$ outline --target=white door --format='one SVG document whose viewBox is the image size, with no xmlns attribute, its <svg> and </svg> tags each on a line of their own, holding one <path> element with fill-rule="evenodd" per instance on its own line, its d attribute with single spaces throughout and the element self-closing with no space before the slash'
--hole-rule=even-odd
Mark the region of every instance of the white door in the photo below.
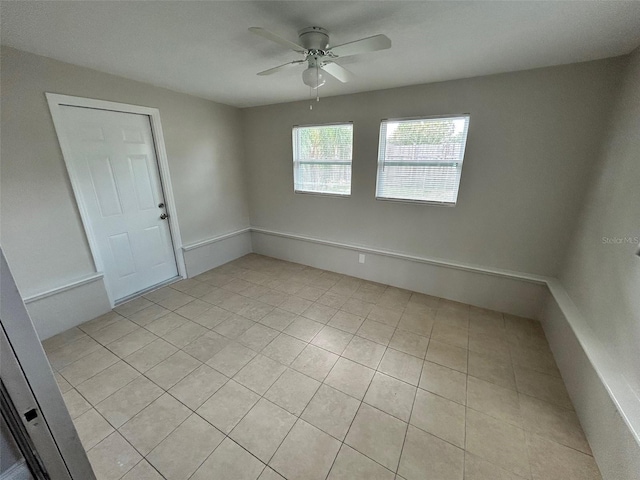
<svg viewBox="0 0 640 480">
<path fill-rule="evenodd" d="M 113 299 L 117 301 L 177 276 L 178 273 L 158 168 L 149 116 L 136 114 L 69 106 L 60 106 L 67 153 L 76 178 L 99 254 L 103 264 L 105 279 Z"/>
</svg>

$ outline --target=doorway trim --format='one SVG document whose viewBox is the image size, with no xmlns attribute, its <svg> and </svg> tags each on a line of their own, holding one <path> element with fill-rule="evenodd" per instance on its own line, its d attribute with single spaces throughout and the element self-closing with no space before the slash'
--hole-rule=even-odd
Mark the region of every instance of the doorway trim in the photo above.
<svg viewBox="0 0 640 480">
<path fill-rule="evenodd" d="M 62 117 L 61 107 L 69 106 L 144 115 L 149 118 L 155 148 L 160 180 L 169 215 L 169 223 L 173 249 L 179 276 L 187 279 L 187 273 L 177 213 L 171 180 L 159 109 L 141 106 L 45 92 L 46 97 L 66 167 L 92 255 L 96 273 L 104 272 L 104 265 L 91 226 L 91 220 L 80 189 L 80 183 L 71 161 L 71 150 L 65 138 Z M 106 280 L 104 283 L 112 309 L 117 299 L 114 299 Z"/>
</svg>

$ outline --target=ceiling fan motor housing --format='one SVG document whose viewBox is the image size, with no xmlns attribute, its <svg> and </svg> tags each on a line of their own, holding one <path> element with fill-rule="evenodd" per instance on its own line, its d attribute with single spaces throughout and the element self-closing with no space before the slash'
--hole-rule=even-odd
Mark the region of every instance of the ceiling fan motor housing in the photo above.
<svg viewBox="0 0 640 480">
<path fill-rule="evenodd" d="M 315 50 L 324 51 L 328 49 L 329 45 L 329 32 L 323 28 L 312 26 L 303 29 L 299 31 L 299 43 L 307 50 Z"/>
<path fill-rule="evenodd" d="M 250 31 L 269 40 L 284 46 L 304 56 L 302 60 L 295 60 L 279 66 L 258 73 L 258 75 L 269 75 L 289 67 L 306 63 L 308 68 L 303 72 L 303 82 L 312 88 L 317 88 L 325 83 L 323 72 L 344 83 L 351 80 L 352 74 L 334 61 L 336 58 L 383 50 L 391 47 L 391 40 L 384 35 L 380 34 L 336 46 L 330 47 L 329 32 L 324 28 L 316 26 L 311 26 L 298 31 L 299 41 L 295 43 L 261 27 L 249 27 Z"/>
</svg>

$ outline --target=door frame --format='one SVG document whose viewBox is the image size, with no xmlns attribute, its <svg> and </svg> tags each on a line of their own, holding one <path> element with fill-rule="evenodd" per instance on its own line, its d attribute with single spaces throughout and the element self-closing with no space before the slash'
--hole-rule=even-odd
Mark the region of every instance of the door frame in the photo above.
<svg viewBox="0 0 640 480">
<path fill-rule="evenodd" d="M 168 160 L 160 117 L 160 110 L 155 108 L 52 93 L 45 93 L 61 150 L 92 255 L 95 267 L 97 273 L 104 272 L 104 263 L 99 251 L 97 241 L 94 235 L 88 210 L 80 189 L 80 183 L 71 158 L 71 149 L 65 138 L 61 107 L 69 106 L 143 115 L 149 118 L 155 149 L 159 175 L 167 210 L 173 249 L 179 276 L 187 279 L 187 274 L 183 251 L 176 206 L 171 181 Z M 115 307 L 115 300 L 105 277 L 105 286 L 111 306 Z"/>
<path fill-rule="evenodd" d="M 56 381 L 53 372 L 7 263 L 4 254 L 0 246 L 0 329 L 0 348 L 2 360 L 2 379 L 26 432 L 32 441 L 51 478 L 66 480 L 95 480 L 95 476 Z M 31 420 L 25 418 L 25 413 L 34 409 L 37 416 Z"/>
</svg>

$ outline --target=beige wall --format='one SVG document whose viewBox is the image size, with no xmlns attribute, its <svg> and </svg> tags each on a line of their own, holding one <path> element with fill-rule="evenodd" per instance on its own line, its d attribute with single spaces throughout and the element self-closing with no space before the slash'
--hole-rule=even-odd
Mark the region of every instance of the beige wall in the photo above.
<svg viewBox="0 0 640 480">
<path fill-rule="evenodd" d="M 608 114 L 623 61 L 618 58 L 594 62 L 321 99 L 310 112 L 308 101 L 244 109 L 247 163 L 252 226 L 453 261 L 554 276 L 564 253 L 601 137 L 604 116 Z M 455 208 L 385 202 L 374 200 L 379 122 L 385 118 L 467 113 L 471 114 L 468 142 L 458 204 Z M 312 123 L 354 121 L 354 149 L 351 198 L 334 198 L 293 193 L 292 171 L 291 126 Z"/>
<path fill-rule="evenodd" d="M 638 248 L 640 233 L 640 50 L 636 50 L 629 60 L 611 124 L 601 149 L 599 161 L 594 171 L 582 213 L 570 245 L 566 265 L 560 277 L 563 284 L 600 342 L 612 357 L 640 399 L 640 257 L 634 255 Z M 623 239 L 631 237 L 635 241 L 619 243 L 606 243 L 605 238 L 612 239 Z"/>
<path fill-rule="evenodd" d="M 249 220 L 243 169 L 242 117 L 239 109 L 140 83 L 9 48 L 2 47 L 1 68 L 2 97 L 1 114 L 1 240 L 22 295 L 28 296 L 63 285 L 95 270 L 44 94 L 50 92 L 153 107 L 160 109 L 182 239 L 187 244 L 249 226 Z"/>
</svg>

